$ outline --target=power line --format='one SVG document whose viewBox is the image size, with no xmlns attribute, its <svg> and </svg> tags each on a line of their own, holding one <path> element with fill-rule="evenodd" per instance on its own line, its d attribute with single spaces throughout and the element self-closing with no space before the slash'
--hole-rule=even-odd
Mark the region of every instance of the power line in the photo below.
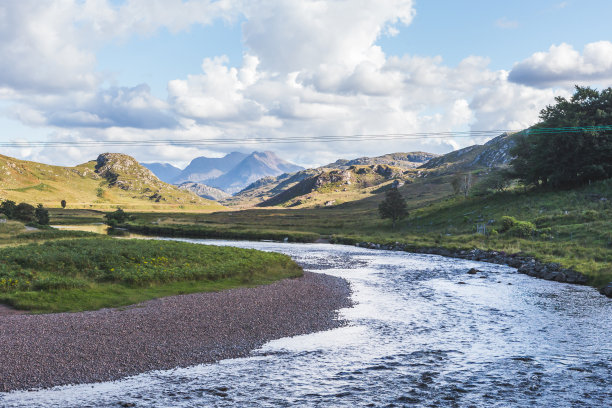
<svg viewBox="0 0 612 408">
<path fill-rule="evenodd" d="M 179 146 L 198 146 L 248 144 L 284 144 L 314 142 L 321 142 L 325 143 L 354 141 L 367 142 L 383 140 L 419 140 L 461 138 L 473 138 L 494 137 L 504 133 L 525 132 L 531 134 L 548 134 L 575 133 L 612 130 L 612 125 L 599 126 L 551 128 L 535 128 L 527 130 L 488 130 L 440 132 L 398 133 L 368 134 L 338 135 L 294 136 L 287 136 L 282 138 L 272 137 L 232 138 L 190 139 L 123 140 L 110 140 L 52 141 L 18 141 L 0 142 L 0 147 L 26 148 L 37 147 L 87 147 L 110 146 L 164 146 L 168 145 Z"/>
</svg>

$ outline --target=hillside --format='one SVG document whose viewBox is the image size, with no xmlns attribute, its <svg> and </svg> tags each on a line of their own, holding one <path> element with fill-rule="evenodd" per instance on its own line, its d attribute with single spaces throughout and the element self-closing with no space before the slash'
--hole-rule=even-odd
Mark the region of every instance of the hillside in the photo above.
<svg viewBox="0 0 612 408">
<path fill-rule="evenodd" d="M 185 182 L 176 186 L 180 189 L 189 191 L 203 198 L 215 201 L 219 201 L 231 197 L 231 195 L 223 191 L 207 185 L 201 183 L 191 182 Z"/>
<path fill-rule="evenodd" d="M 176 209 L 183 208 L 209 210 L 222 209 L 220 205 L 160 181 L 151 171 L 142 166 L 134 158 L 122 154 L 106 153 L 100 155 L 97 159 L 74 167 L 64 167 L 20 160 L 0 155 L 0 199 L 35 204 L 40 203 L 49 207 L 58 207 L 61 200 L 66 200 L 69 208 L 111 209 L 120 206 L 127 209 Z"/>
<path fill-rule="evenodd" d="M 424 169 L 434 169 L 439 173 L 445 174 L 460 171 L 469 171 L 484 168 L 486 169 L 508 165 L 512 158 L 509 152 L 516 142 L 517 133 L 510 134 L 506 133 L 494 138 L 482 145 L 474 145 L 448 153 L 444 155 L 434 158 L 418 167 Z"/>
<path fill-rule="evenodd" d="M 348 169 L 349 167 L 357 165 L 385 165 L 397 167 L 404 169 L 414 168 L 418 167 L 439 156 L 437 154 L 422 152 L 412 152 L 408 153 L 392 153 L 374 157 L 363 157 L 350 160 L 340 159 L 333 163 L 323 166 L 323 168 Z"/>
<path fill-rule="evenodd" d="M 353 166 L 365 166 L 384 165 L 398 168 L 404 171 L 416 168 L 439 155 L 421 152 L 411 152 L 409 153 L 392 153 L 375 157 L 363 157 L 350 160 L 340 159 L 335 162 L 313 169 L 307 169 L 274 177 L 263 178 L 249 185 L 229 199 L 223 201 L 223 205 L 246 207 L 258 205 L 264 202 L 277 202 L 281 203 L 287 200 L 283 198 L 291 196 L 300 189 L 305 190 L 299 186 L 294 192 L 286 194 L 282 197 L 273 201 L 267 201 L 290 189 L 304 180 L 332 170 L 346 170 Z M 344 201 L 350 197 L 338 198 L 323 201 L 338 200 L 337 203 Z M 380 179 L 381 182 L 389 181 Z"/>
<path fill-rule="evenodd" d="M 403 185 L 407 182 L 411 182 L 416 172 L 386 165 L 376 165 L 362 166 L 354 165 L 345 170 L 337 169 L 324 171 L 320 173 L 306 178 L 278 194 L 257 205 L 261 207 L 280 205 L 291 207 L 305 206 L 309 207 L 316 206 L 328 206 L 337 205 L 349 201 L 360 200 L 383 191 L 393 183 L 397 186 Z"/>
</svg>

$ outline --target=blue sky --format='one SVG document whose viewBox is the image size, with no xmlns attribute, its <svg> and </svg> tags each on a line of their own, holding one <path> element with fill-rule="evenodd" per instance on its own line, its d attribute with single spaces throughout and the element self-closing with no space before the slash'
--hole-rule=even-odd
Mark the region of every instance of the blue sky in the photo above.
<svg viewBox="0 0 612 408">
<path fill-rule="evenodd" d="M 612 82 L 612 32 L 609 25 L 612 2 L 601 0 L 484 1 L 340 0 L 250 0 L 130 0 L 120 1 L 66 0 L 50 1 L 25 0 L 0 3 L 0 125 L 3 141 L 67 141 L 75 146 L 55 147 L 4 148 L 2 153 L 25 159 L 68 165 L 92 159 L 102 150 L 120 151 L 143 161 L 160 161 L 182 166 L 198 155 L 219 156 L 230 151 L 274 150 L 287 159 L 306 166 L 319 165 L 341 158 L 420 150 L 442 153 L 474 143 L 483 143 L 485 138 L 377 141 L 374 136 L 369 142 L 228 144 L 222 141 L 264 137 L 280 141 L 290 138 L 335 135 L 435 132 L 524 128 L 537 122 L 539 110 L 553 102 L 556 95 L 570 96 L 574 84 L 608 88 Z M 140 145 L 83 147 L 81 141 L 179 140 L 184 142 L 153 147 Z M 184 140 L 220 140 L 212 146 L 185 146 Z"/>
</svg>

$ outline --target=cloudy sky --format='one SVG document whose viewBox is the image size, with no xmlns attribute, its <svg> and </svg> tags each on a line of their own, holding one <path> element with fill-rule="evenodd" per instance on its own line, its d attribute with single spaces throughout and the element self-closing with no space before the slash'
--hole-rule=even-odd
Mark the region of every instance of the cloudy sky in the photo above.
<svg viewBox="0 0 612 408">
<path fill-rule="evenodd" d="M 64 166 L 85 162 L 106 151 L 127 153 L 144 162 L 159 161 L 184 166 L 197 155 L 220 156 L 229 151 L 273 150 L 285 158 L 305 166 L 319 165 L 342 158 L 417 150 L 442 153 L 487 140 L 483 137 L 466 137 L 458 132 L 522 129 L 537 122 L 539 110 L 553 102 L 556 95 L 569 96 L 575 83 L 600 88 L 612 86 L 612 31 L 609 23 L 612 7 L 610 0 L 524 0 L 502 1 L 478 0 L 81 0 L 3 0 L 0 5 L 0 142 L 23 142 L 21 147 L 0 146 L 0 154 Z M 411 134 L 455 131 L 453 136 L 395 139 L 375 136 L 392 133 Z M 321 136 L 345 136 L 373 135 L 330 143 L 321 141 Z M 54 146 L 40 142 L 63 143 Z"/>
</svg>

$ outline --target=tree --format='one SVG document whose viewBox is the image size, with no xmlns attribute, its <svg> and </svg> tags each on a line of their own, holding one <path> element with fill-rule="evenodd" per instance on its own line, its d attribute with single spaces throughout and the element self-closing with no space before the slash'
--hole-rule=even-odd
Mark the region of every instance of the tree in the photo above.
<svg viewBox="0 0 612 408">
<path fill-rule="evenodd" d="M 67 205 L 66 200 L 62 199 L 60 205 L 61 203 L 61 206 L 64 210 L 66 206 Z"/>
<path fill-rule="evenodd" d="M 500 192 L 504 191 L 510 186 L 511 182 L 511 176 L 508 175 L 506 171 L 502 170 L 493 170 L 481 181 L 480 186 L 481 188 L 494 190 Z"/>
<path fill-rule="evenodd" d="M 106 224 L 112 227 L 125 223 L 128 220 L 129 216 L 128 214 L 124 212 L 120 207 L 116 211 L 109 213 L 108 212 L 105 216 L 106 220 Z"/>
<path fill-rule="evenodd" d="M 379 208 L 379 212 L 382 219 L 389 218 L 392 220 L 392 228 L 395 229 L 396 221 L 400 220 L 409 214 L 406 208 L 406 203 L 404 199 L 401 194 L 396 187 L 392 187 L 391 189 L 387 191 L 384 201 L 380 203 Z"/>
<path fill-rule="evenodd" d="M 511 154 L 516 157 L 512 162 L 513 174 L 524 183 L 539 186 L 561 187 L 585 184 L 593 181 L 612 177 L 612 130 L 610 124 L 612 120 L 612 88 L 607 88 L 600 92 L 591 88 L 577 86 L 574 95 L 568 100 L 562 97 L 555 98 L 556 104 L 548 106 L 540 112 L 541 122 L 519 135 Z"/>
<path fill-rule="evenodd" d="M 49 218 L 49 214 L 48 210 L 44 208 L 42 204 L 38 204 L 38 205 L 35 211 L 35 217 L 38 224 L 43 225 L 48 225 L 50 220 Z"/>
<path fill-rule="evenodd" d="M 35 211 L 35 207 L 27 203 L 22 202 L 16 206 L 14 218 L 26 222 L 32 222 L 36 220 Z"/>
<path fill-rule="evenodd" d="M 16 206 L 17 207 L 15 202 L 10 200 L 4 200 L 0 206 L 0 212 L 1 212 L 5 214 L 7 218 L 11 219 L 15 217 Z"/>
<path fill-rule="evenodd" d="M 455 174 L 451 180 L 451 185 L 455 194 L 457 195 L 461 193 L 466 197 L 467 197 L 474 183 L 474 176 L 470 172 L 466 173 L 459 173 Z"/>
</svg>

